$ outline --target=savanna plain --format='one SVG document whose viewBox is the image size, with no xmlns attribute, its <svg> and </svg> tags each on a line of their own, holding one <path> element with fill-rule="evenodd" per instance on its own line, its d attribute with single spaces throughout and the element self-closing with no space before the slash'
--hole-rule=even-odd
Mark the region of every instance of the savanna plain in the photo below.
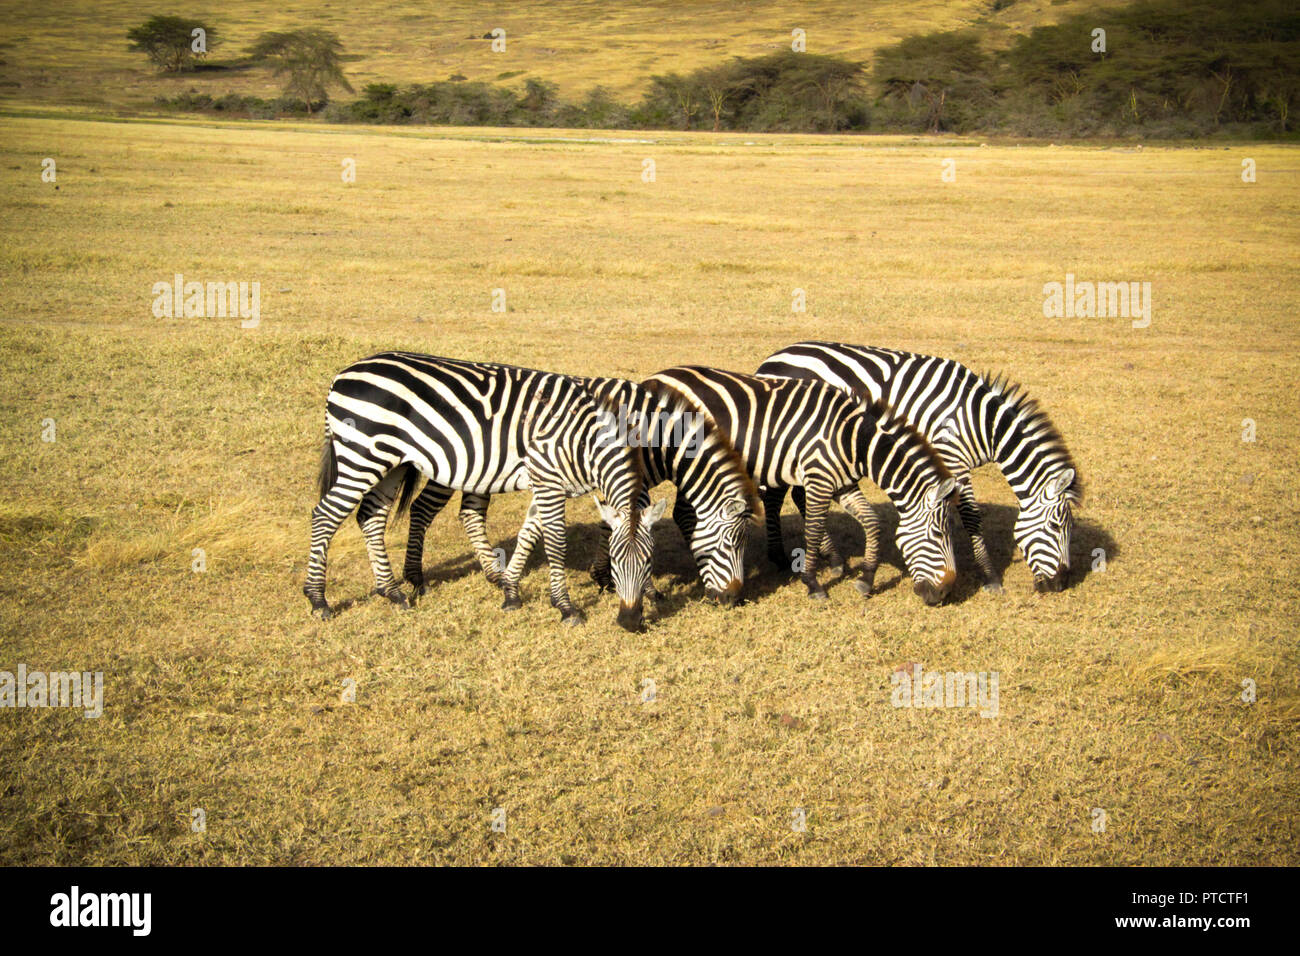
<svg viewBox="0 0 1300 956">
<path fill-rule="evenodd" d="M 103 717 L 58 708 L 0 710 L 0 861 L 10 864 L 663 864 L 1298 864 L 1300 681 L 1297 676 L 1298 360 L 1300 153 L 1285 146 L 1056 146 L 958 139 L 377 129 L 149 120 L 105 122 L 40 111 L 0 116 L 0 669 L 104 672 Z M 425 555 L 431 590 L 411 612 L 374 597 L 360 530 L 345 523 L 330 554 L 331 622 L 313 620 L 301 593 L 325 396 L 332 375 L 353 360 L 388 347 L 631 379 L 683 362 L 751 372 L 772 350 L 809 337 L 943 354 L 1020 381 L 1053 416 L 1088 484 L 1075 532 L 1071 588 L 1040 597 L 1010 541 L 1015 499 L 994 470 L 975 475 L 995 563 L 1007 570 L 1001 595 L 980 591 L 962 538 L 958 587 L 944 607 L 924 607 L 890 545 L 869 601 L 841 580 L 823 607 L 765 567 L 755 533 L 745 603 L 730 612 L 709 604 L 672 522 L 657 525 L 656 581 L 666 598 L 643 634 L 617 628 L 615 599 L 589 581 L 598 521 L 590 498 L 570 503 L 569 586 L 588 623 L 564 628 L 546 600 L 544 567 L 533 559 L 520 612 L 506 613 L 473 558 L 452 506 L 432 526 Z M 999 714 L 892 706 L 892 674 L 923 670 L 999 673 Z M 243 329 L 238 318 L 157 318 L 152 288 L 174 278 L 260 283 L 260 325 Z M 1043 317 L 1043 285 L 1077 280 L 1150 282 L 1152 319 Z M 520 494 L 493 503 L 490 537 L 508 552 L 528 501 Z M 830 526 L 843 549 L 860 556 L 862 532 L 839 511 Z M 801 520 L 787 503 L 786 537 L 797 539 Z M 41 181 L 43 158 L 57 160 L 57 182 Z M 887 528 L 893 512 L 869 489 Z"/>
</svg>

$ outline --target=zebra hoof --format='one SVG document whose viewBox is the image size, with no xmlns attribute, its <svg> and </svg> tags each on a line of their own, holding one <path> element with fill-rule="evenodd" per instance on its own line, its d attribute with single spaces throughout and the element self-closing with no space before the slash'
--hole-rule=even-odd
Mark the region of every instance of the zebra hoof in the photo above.
<svg viewBox="0 0 1300 956">
<path fill-rule="evenodd" d="M 514 611 L 522 608 L 522 601 L 518 595 L 507 595 L 504 600 L 501 606 L 502 610 L 509 611 Z"/>
<path fill-rule="evenodd" d="M 398 608 L 409 610 L 411 605 L 403 591 L 398 588 L 392 588 L 394 589 L 384 592 L 375 591 L 376 594 L 385 598 Z"/>
<path fill-rule="evenodd" d="M 562 614 L 561 623 L 569 626 L 577 626 L 581 625 L 585 622 L 585 618 L 581 611 L 575 610 L 567 614 Z"/>
<path fill-rule="evenodd" d="M 828 601 L 828 596 L 825 590 L 809 591 L 809 598 L 816 602 L 824 602 Z"/>
<path fill-rule="evenodd" d="M 982 590 L 988 593 L 1001 593 L 1003 589 L 1002 583 L 999 581 L 989 581 L 982 586 Z"/>
<path fill-rule="evenodd" d="M 321 604 L 312 606 L 311 615 L 323 621 L 331 619 L 334 615 L 333 610 L 326 603 L 322 602 Z"/>
<path fill-rule="evenodd" d="M 870 598 L 873 592 L 872 584 L 861 580 L 854 580 L 851 585 L 865 598 Z"/>
</svg>

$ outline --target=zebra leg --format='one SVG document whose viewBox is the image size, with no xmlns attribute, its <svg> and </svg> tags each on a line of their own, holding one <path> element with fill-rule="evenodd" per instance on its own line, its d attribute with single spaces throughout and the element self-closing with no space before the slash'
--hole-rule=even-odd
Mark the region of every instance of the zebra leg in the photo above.
<svg viewBox="0 0 1300 956">
<path fill-rule="evenodd" d="M 423 574 L 423 556 L 425 535 L 430 524 L 446 504 L 453 493 L 452 489 L 428 482 L 411 505 L 409 533 L 404 564 L 404 579 L 413 585 L 415 597 L 423 596 L 427 589 Z"/>
<path fill-rule="evenodd" d="M 535 505 L 530 505 L 524 523 L 517 536 L 515 549 L 507 567 L 501 575 L 501 586 L 505 594 L 502 610 L 516 610 L 522 606 L 519 589 L 519 584 L 528 560 L 537 542 L 542 537 L 542 528 L 538 510 Z"/>
<path fill-rule="evenodd" d="M 596 558 L 590 570 L 591 577 L 601 591 L 609 591 L 613 589 L 612 575 L 610 571 L 609 542 L 612 530 L 602 519 L 600 524 L 598 548 Z"/>
<path fill-rule="evenodd" d="M 958 496 L 957 505 L 962 524 L 971 539 L 973 554 L 983 579 L 983 589 L 990 592 L 999 592 L 1003 589 L 1000 577 L 994 569 L 982 533 L 982 523 L 980 510 L 973 491 L 971 477 L 969 473 L 958 480 Z"/>
<path fill-rule="evenodd" d="M 844 560 L 835 547 L 828 533 L 823 536 L 823 543 L 820 549 L 820 556 L 826 558 L 831 576 L 838 577 L 845 573 L 845 565 Z M 791 491 L 791 497 L 806 523 L 806 490 L 800 486 L 794 486 Z"/>
<path fill-rule="evenodd" d="M 486 517 L 491 495 L 482 495 L 471 493 L 462 493 L 459 517 L 487 580 L 494 585 L 500 585 L 502 569 L 492 548 L 486 532 Z"/>
<path fill-rule="evenodd" d="M 765 512 L 766 540 L 767 556 L 770 563 L 781 570 L 788 570 L 791 566 L 790 557 L 785 548 L 782 533 L 780 516 L 787 489 L 781 487 L 765 489 L 762 494 Z"/>
<path fill-rule="evenodd" d="M 576 625 L 583 622 L 584 616 L 571 602 L 567 587 L 565 561 L 566 547 L 565 496 L 561 490 L 539 489 L 534 495 L 534 503 L 537 507 L 541 524 L 543 543 L 550 570 L 550 589 L 552 606 L 560 610 L 563 623 Z"/>
<path fill-rule="evenodd" d="M 405 474 L 405 468 L 398 468 L 392 471 L 364 496 L 357 512 L 357 521 L 364 535 L 375 580 L 375 594 L 385 597 L 394 604 L 406 608 L 410 606 L 400 584 L 394 580 L 386 549 L 385 532 L 388 516 L 395 499 L 397 489 Z"/>
<path fill-rule="evenodd" d="M 858 521 L 864 532 L 865 547 L 864 562 L 861 578 L 853 582 L 854 587 L 867 597 L 871 595 L 878 563 L 878 543 L 879 529 L 875 512 L 867 501 L 858 487 L 854 486 L 834 496 L 837 502 Z"/>
<path fill-rule="evenodd" d="M 311 516 L 311 541 L 308 567 L 303 592 L 311 603 L 313 615 L 326 620 L 334 615 L 325 598 L 325 585 L 328 547 L 333 536 L 345 518 L 357 507 L 364 495 L 364 490 L 336 481 L 324 495 L 313 509 Z"/>
<path fill-rule="evenodd" d="M 694 560 L 694 552 L 691 546 L 693 535 L 697 522 L 697 516 L 693 506 L 686 499 L 683 495 L 678 494 L 673 508 L 673 518 L 686 541 L 688 548 Z M 703 573 L 697 562 L 697 573 Z"/>
<path fill-rule="evenodd" d="M 817 580 L 817 569 L 824 545 L 826 519 L 832 495 L 830 489 L 815 485 L 806 488 L 804 516 L 805 526 L 805 561 L 801 579 L 808 589 L 810 597 L 817 600 L 825 600 L 828 596 Z"/>
</svg>

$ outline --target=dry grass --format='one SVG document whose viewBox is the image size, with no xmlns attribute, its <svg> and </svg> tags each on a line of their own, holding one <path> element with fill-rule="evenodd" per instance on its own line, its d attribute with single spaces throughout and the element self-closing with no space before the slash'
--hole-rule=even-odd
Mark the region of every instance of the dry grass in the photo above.
<svg viewBox="0 0 1300 956">
<path fill-rule="evenodd" d="M 0 711 L 0 857 L 7 863 L 360 863 L 364 862 L 1297 864 L 1297 544 L 1297 153 L 1289 148 L 1103 150 L 853 138 L 656 135 L 654 144 L 545 142 L 488 131 L 383 131 L 1 119 L 0 212 L 8 226 L 0 251 L 0 480 L 0 668 L 104 670 L 107 711 L 98 721 L 55 710 Z M 352 522 L 336 538 L 329 588 L 344 612 L 327 625 L 311 620 L 300 590 L 324 391 L 333 372 L 374 349 L 397 347 L 587 373 L 639 376 L 685 361 L 749 370 L 776 347 L 812 335 L 937 352 L 1013 374 L 1052 412 L 1090 483 L 1074 551 L 1084 569 L 1099 546 L 1109 562 L 1061 595 L 1035 597 L 1023 563 L 1009 563 L 1004 595 L 983 595 L 966 575 L 952 605 L 928 610 L 887 566 L 870 603 L 835 585 L 826 609 L 756 573 L 749 603 L 728 614 L 705 604 L 676 533 L 662 526 L 657 580 L 669 596 L 662 619 L 635 637 L 613 625 L 614 606 L 578 571 L 592 556 L 595 514 L 589 501 L 572 505 L 571 590 L 591 619 L 583 629 L 559 628 L 537 566 L 525 581 L 525 610 L 503 615 L 450 513 L 434 523 L 426 559 L 437 586 L 413 613 L 370 599 L 364 547 Z M 1070 271 L 1084 279 L 1152 281 L 1156 308 L 1149 330 L 1114 319 L 1044 320 L 1040 287 Z M 998 671 L 1001 715 L 890 707 L 890 674 L 911 661 L 929 670 Z M 261 282 L 263 323 L 152 317 L 150 286 L 173 275 Z M 1010 561 L 1011 495 L 995 473 L 978 475 L 996 559 Z M 515 495 L 493 505 L 492 536 L 507 548 L 527 502 Z M 58 158 L 58 191 L 38 180 L 43 156 Z M 862 540 L 842 514 L 831 529 L 853 551 Z M 507 289 L 509 315 L 489 312 L 492 288 Z M 1242 157 L 1257 159 L 1259 183 L 1240 183 Z M 340 183 L 341 158 L 357 159 L 357 184 Z M 808 290 L 809 312 L 790 313 L 792 288 Z M 942 158 L 957 158 L 958 182 L 940 183 Z M 207 834 L 189 832 L 194 807 L 207 810 Z M 496 806 L 508 810 L 506 834 L 488 827 Z M 657 182 L 639 180 L 644 157 L 657 159 Z M 57 442 L 39 441 L 44 418 L 56 419 Z M 791 830 L 795 807 L 807 809 L 808 832 Z M 1094 807 L 1107 810 L 1107 831 L 1091 832 Z M 1240 441 L 1245 417 L 1257 421 L 1258 441 Z M 193 548 L 206 550 L 207 572 L 191 572 Z M 357 681 L 356 703 L 340 701 L 344 679 Z M 1243 679 L 1256 681 L 1258 701 L 1241 700 Z"/>
<path fill-rule="evenodd" d="M 241 68 L 175 76 L 158 76 L 141 53 L 129 52 L 126 31 L 159 11 L 197 17 L 219 31 L 225 43 L 213 49 L 213 62 L 238 62 L 259 33 L 271 30 L 317 27 L 338 33 L 350 58 L 346 71 L 357 91 L 372 82 L 423 83 L 458 76 L 519 87 L 530 77 L 557 83 L 565 94 L 574 96 L 599 85 L 625 97 L 639 97 L 652 74 L 690 70 L 737 56 L 757 56 L 789 48 L 792 28 L 806 30 L 808 50 L 869 61 L 873 51 L 916 33 L 976 26 L 987 29 L 990 43 L 1006 42 L 1018 32 L 1060 19 L 1088 5 L 1082 0 L 1022 0 L 994 14 L 989 0 L 887 0 L 866 5 L 854 0 L 828 0 L 793 11 L 786 0 L 754 0 L 739 13 L 735 4 L 708 0 L 617 3 L 593 0 L 523 0 L 505 6 L 474 0 L 433 4 L 355 0 L 342 9 L 323 11 L 317 0 L 289 0 L 274 4 L 245 0 L 190 4 L 172 11 L 138 0 L 103 0 L 93 4 L 36 6 L 7 3 L 0 19 L 0 97 L 14 101 L 71 104 L 99 109 L 151 107 L 155 97 L 194 88 L 217 95 L 232 92 L 272 97 L 282 88 L 268 68 Z M 494 54 L 484 34 L 499 26 L 507 31 L 507 51 Z"/>
</svg>

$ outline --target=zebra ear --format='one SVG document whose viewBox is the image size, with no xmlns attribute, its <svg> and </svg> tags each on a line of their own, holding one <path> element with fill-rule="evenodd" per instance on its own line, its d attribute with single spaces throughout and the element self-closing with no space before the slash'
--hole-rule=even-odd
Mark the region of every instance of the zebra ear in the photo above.
<svg viewBox="0 0 1300 956">
<path fill-rule="evenodd" d="M 937 484 L 931 487 L 927 494 L 926 500 L 929 507 L 935 507 L 943 499 L 948 497 L 955 490 L 956 486 L 955 480 L 950 477 L 944 479 Z"/>
<path fill-rule="evenodd" d="M 644 520 L 648 526 L 651 526 L 662 518 L 666 510 L 667 502 L 667 498 L 662 498 L 652 504 L 650 508 L 644 513 Z"/>
<path fill-rule="evenodd" d="M 618 519 L 618 514 L 616 510 L 603 502 L 596 500 L 596 504 L 597 510 L 603 522 L 612 528 Z"/>
<path fill-rule="evenodd" d="M 1048 497 L 1052 499 L 1059 498 L 1070 487 L 1074 480 L 1075 476 L 1075 472 L 1073 468 L 1068 468 L 1056 476 L 1048 483 L 1046 490 Z"/>
<path fill-rule="evenodd" d="M 737 517 L 744 513 L 747 509 L 747 503 L 742 499 L 730 499 L 724 503 L 722 510 L 724 515 L 728 517 Z"/>
</svg>

